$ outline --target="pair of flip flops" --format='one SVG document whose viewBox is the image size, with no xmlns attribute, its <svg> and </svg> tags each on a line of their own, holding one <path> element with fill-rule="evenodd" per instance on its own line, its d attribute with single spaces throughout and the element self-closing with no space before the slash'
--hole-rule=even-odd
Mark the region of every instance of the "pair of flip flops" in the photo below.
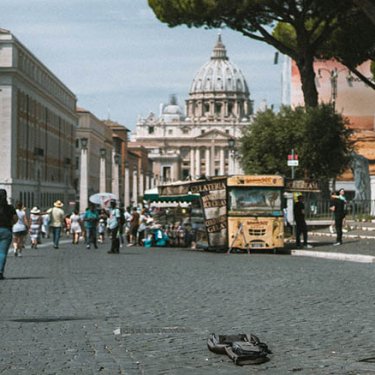
<svg viewBox="0 0 375 375">
<path fill-rule="evenodd" d="M 227 354 L 233 361 L 237 365 L 260 364 L 269 361 L 268 354 L 273 354 L 265 343 L 260 342 L 259 338 L 253 334 L 221 335 L 211 334 L 207 341 L 207 345 L 209 350 L 217 354 Z"/>
</svg>

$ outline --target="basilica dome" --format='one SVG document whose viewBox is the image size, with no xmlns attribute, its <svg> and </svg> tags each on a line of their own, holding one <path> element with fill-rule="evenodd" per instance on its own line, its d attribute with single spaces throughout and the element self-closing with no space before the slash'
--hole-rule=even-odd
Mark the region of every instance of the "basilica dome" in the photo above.
<svg viewBox="0 0 375 375">
<path fill-rule="evenodd" d="M 215 93 L 235 93 L 249 95 L 249 90 L 245 79 L 240 69 L 230 62 L 227 56 L 226 49 L 221 39 L 221 35 L 219 35 L 210 60 L 201 67 L 195 76 L 191 85 L 190 94 Z"/>
</svg>

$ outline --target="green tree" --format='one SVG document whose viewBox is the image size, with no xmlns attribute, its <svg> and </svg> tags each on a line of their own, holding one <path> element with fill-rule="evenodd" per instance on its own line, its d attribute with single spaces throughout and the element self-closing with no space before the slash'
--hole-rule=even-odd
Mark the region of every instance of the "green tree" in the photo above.
<svg viewBox="0 0 375 375">
<path fill-rule="evenodd" d="M 306 178 L 326 181 L 331 178 L 335 178 L 347 168 L 350 161 L 350 155 L 353 150 L 353 144 L 350 138 L 352 132 L 348 127 L 348 121 L 339 114 L 335 113 L 331 105 L 322 105 L 314 108 L 307 108 L 299 107 L 295 109 L 288 107 L 282 107 L 279 113 L 275 113 L 271 110 L 260 112 L 256 115 L 253 123 L 248 127 L 241 140 L 240 152 L 242 156 L 242 163 L 245 173 L 272 174 L 278 173 L 289 177 L 292 171 L 287 165 L 288 156 L 293 148 L 299 157 L 299 165 L 296 171 L 296 178 Z"/>
<path fill-rule="evenodd" d="M 344 65 L 354 74 L 370 87 L 375 90 L 375 84 L 370 78 L 362 74 L 356 67 L 364 62 L 368 60 L 375 60 L 375 23 L 370 22 L 366 14 L 360 9 L 353 8 L 351 17 L 349 17 L 341 23 L 340 27 L 333 32 L 331 38 L 324 43 L 318 57 L 327 59 L 334 58 Z"/>
<path fill-rule="evenodd" d="M 147 0 L 158 19 L 172 27 L 183 24 L 189 27 L 204 27 L 213 28 L 225 26 L 240 32 L 244 35 L 253 39 L 268 43 L 284 54 L 290 56 L 296 63 L 300 73 L 305 105 L 313 107 L 318 106 L 318 95 L 315 82 L 315 75 L 313 67 L 314 60 L 323 44 L 329 39 L 334 31 L 340 27 L 340 22 L 350 16 L 353 5 L 352 0 L 243 0 Z M 273 31 L 278 23 L 287 24 L 294 34 L 294 39 L 285 40 Z"/>
</svg>

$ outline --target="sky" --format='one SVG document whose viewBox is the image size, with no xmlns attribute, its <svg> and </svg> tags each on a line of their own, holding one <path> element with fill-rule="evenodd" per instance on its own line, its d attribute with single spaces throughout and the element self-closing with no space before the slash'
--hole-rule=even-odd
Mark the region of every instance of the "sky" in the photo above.
<svg viewBox="0 0 375 375">
<path fill-rule="evenodd" d="M 158 20 L 145 0 L 1 0 L 0 28 L 8 29 L 23 44 L 77 96 L 77 105 L 86 109 L 100 119 L 110 119 L 134 130 L 138 116 L 146 117 L 151 111 L 159 115 L 159 104 L 169 102 L 170 95 L 175 94 L 183 109 L 193 79 L 199 68 L 209 60 L 219 32 L 226 47 L 230 61 L 239 67 L 246 79 L 250 90 L 250 96 L 256 108 L 265 100 L 277 108 L 281 100 L 281 77 L 282 63 L 274 64 L 275 49 L 263 43 L 249 39 L 241 34 L 227 29 L 220 30 L 216 29 L 190 28 L 183 26 L 170 28 Z"/>
</svg>

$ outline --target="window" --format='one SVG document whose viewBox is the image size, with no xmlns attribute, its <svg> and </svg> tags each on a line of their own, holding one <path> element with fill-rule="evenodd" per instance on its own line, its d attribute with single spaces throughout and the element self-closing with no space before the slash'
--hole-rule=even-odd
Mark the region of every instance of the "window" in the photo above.
<svg viewBox="0 0 375 375">
<path fill-rule="evenodd" d="M 173 130 L 171 129 L 168 130 L 168 135 L 172 135 L 173 134 Z"/>
<path fill-rule="evenodd" d="M 230 211 L 238 211 L 252 213 L 260 212 L 265 213 L 274 214 L 276 213 L 281 215 L 281 190 L 279 189 L 264 187 L 234 187 L 229 189 L 229 204 L 228 206 Z"/>
<path fill-rule="evenodd" d="M 154 130 L 154 126 L 149 126 L 148 129 L 148 134 L 154 134 L 155 128 Z"/>
<path fill-rule="evenodd" d="M 205 134 L 205 129 L 202 129 L 201 132 L 202 135 Z"/>
</svg>

